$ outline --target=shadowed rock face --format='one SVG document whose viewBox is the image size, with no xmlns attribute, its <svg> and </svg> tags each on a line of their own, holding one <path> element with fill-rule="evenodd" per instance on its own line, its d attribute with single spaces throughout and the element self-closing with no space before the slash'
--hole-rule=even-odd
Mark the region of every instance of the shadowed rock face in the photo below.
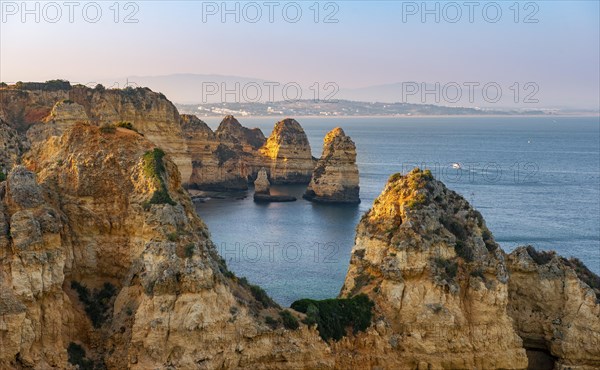
<svg viewBox="0 0 600 370">
<path fill-rule="evenodd" d="M 552 252 L 539 252 L 529 246 L 518 248 L 507 256 L 507 265 L 510 272 L 508 312 L 514 321 L 517 332 L 521 337 L 528 352 L 537 356 L 530 357 L 530 368 L 543 368 L 544 360 L 561 369 L 600 369 L 600 278 L 591 272 L 579 261 L 574 259 L 568 260 Z"/>
<path fill-rule="evenodd" d="M 232 116 L 228 114 L 221 122 L 216 132 L 217 137 L 223 142 L 228 142 L 233 145 L 237 144 L 242 146 L 243 150 L 248 151 L 256 150 L 265 144 L 266 139 L 261 130 L 257 128 L 251 129 L 244 127 Z"/>
<path fill-rule="evenodd" d="M 0 170 L 4 175 L 8 173 L 13 166 L 17 163 L 21 153 L 20 146 L 21 146 L 17 131 L 1 119 L 0 120 Z"/>
<path fill-rule="evenodd" d="M 329 132 L 324 138 L 323 153 L 314 170 L 312 176 L 311 181 L 303 198 L 313 201 L 329 203 L 360 203 L 359 192 L 359 176 L 358 167 L 356 164 L 356 148 L 354 143 L 350 137 L 346 136 L 343 130 L 338 127 Z"/>
<path fill-rule="evenodd" d="M 189 115 L 182 115 L 182 129 L 192 160 L 192 174 L 189 187 L 204 190 L 243 190 L 247 189 L 248 166 L 246 162 L 246 155 L 238 141 L 222 140 L 220 135 L 215 133 L 202 121 L 195 116 Z"/>
<path fill-rule="evenodd" d="M 315 163 L 311 153 L 311 149 L 306 134 L 298 122 L 293 119 L 286 119 L 275 124 L 273 131 L 260 151 L 266 158 L 265 164 L 268 165 L 271 181 L 275 184 L 309 183 Z"/>
</svg>

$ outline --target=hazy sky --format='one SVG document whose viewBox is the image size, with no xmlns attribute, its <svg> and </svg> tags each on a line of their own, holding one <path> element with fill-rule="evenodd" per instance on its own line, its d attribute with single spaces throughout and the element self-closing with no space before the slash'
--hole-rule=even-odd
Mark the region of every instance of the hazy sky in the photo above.
<svg viewBox="0 0 600 370">
<path fill-rule="evenodd" d="M 274 2 L 273 24 L 269 20 L 269 8 L 262 0 L 253 4 L 228 2 L 229 9 L 239 8 L 240 23 L 230 13 L 222 23 L 222 2 L 137 1 L 125 9 L 127 2 L 121 2 L 119 15 L 110 8 L 114 2 L 80 2 L 73 12 L 73 23 L 69 22 L 69 8 L 56 1 L 63 14 L 55 24 L 49 22 L 57 18 L 56 6 L 39 2 L 39 24 L 35 18 L 36 14 L 27 14 L 24 23 L 21 2 L 1 1 L 2 17 L 0 25 L 0 80 L 10 82 L 63 78 L 75 81 L 117 78 L 134 75 L 157 75 L 188 73 L 234 75 L 277 81 L 294 81 L 304 84 L 333 81 L 342 87 L 354 88 L 408 81 L 427 82 L 497 82 L 507 88 L 514 82 L 539 84 L 541 104 L 598 108 L 600 51 L 599 1 L 554 1 L 520 2 L 518 16 L 513 2 L 474 2 L 472 23 L 465 3 L 427 2 L 429 8 L 439 7 L 440 23 L 432 13 L 422 22 L 422 2 L 403 2 L 343 1 L 319 3 L 318 23 L 315 22 L 314 2 Z M 297 23 L 291 23 L 282 16 L 285 5 L 289 21 L 295 19 L 296 3 L 303 12 Z M 123 23 L 125 16 L 137 8 L 136 23 Z M 323 23 L 325 16 L 333 12 L 336 23 Z M 257 17 L 256 8 L 261 8 L 262 15 L 255 24 L 250 22 Z M 103 15 L 96 17 L 96 3 Z M 86 5 L 88 21 L 82 16 Z M 35 11 L 35 2 L 27 6 Z M 529 20 L 538 23 L 523 23 L 532 14 Z M 503 15 L 496 17 L 497 7 Z M 457 7 L 463 13 L 458 19 Z M 488 19 L 483 16 L 485 6 Z"/>
</svg>

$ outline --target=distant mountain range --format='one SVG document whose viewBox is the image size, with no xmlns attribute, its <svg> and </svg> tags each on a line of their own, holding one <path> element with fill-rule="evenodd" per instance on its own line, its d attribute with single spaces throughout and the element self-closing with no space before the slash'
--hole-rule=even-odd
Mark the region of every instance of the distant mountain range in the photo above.
<svg viewBox="0 0 600 370">
<path fill-rule="evenodd" d="M 103 79 L 96 81 L 108 87 L 140 86 L 164 93 L 170 100 L 176 103 L 185 111 L 193 111 L 200 115 L 219 115 L 223 111 L 245 112 L 249 115 L 274 115 L 278 112 L 292 113 L 299 111 L 307 115 L 391 115 L 456 114 L 545 114 L 558 113 L 558 109 L 544 107 L 540 104 L 515 104 L 512 87 L 499 85 L 503 91 L 502 100 L 492 104 L 484 98 L 482 86 L 474 86 L 470 92 L 470 87 L 458 84 L 439 85 L 428 83 L 402 82 L 351 89 L 325 82 L 306 86 L 292 82 L 278 82 L 246 77 L 209 74 L 174 74 L 158 76 L 134 76 L 112 79 Z M 535 89 L 519 86 L 524 92 L 518 99 L 523 99 Z M 559 113 L 582 113 L 580 110 L 571 112 L 561 108 Z M 493 97 L 496 92 L 492 86 L 487 94 Z M 598 113 L 592 110 L 584 113 Z M 473 99 L 469 98 L 469 94 L 474 95 Z"/>
</svg>

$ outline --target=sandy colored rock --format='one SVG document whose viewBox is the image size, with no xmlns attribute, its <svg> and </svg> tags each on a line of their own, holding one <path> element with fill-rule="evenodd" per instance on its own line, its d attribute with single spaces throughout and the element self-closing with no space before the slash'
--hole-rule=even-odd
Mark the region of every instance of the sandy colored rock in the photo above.
<svg viewBox="0 0 600 370">
<path fill-rule="evenodd" d="M 303 198 L 313 201 L 329 203 L 360 203 L 359 192 L 359 176 L 358 167 L 356 163 L 356 148 L 354 143 L 350 137 L 346 136 L 343 130 L 339 127 L 332 130 L 325 136 L 322 155 L 313 171 L 311 181 Z"/>
<path fill-rule="evenodd" d="M 21 146 L 17 131 L 0 118 L 0 171 L 3 175 L 0 176 L 7 175 L 14 165 L 18 163 L 18 158 L 20 157 L 21 151 L 20 146 Z"/>
<path fill-rule="evenodd" d="M 277 122 L 265 145 L 259 150 L 266 158 L 272 184 L 309 183 L 315 163 L 311 153 L 311 149 L 306 134 L 300 125 L 296 120 L 288 118 L 279 122 Z"/>
<path fill-rule="evenodd" d="M 31 138 L 42 140 L 47 137 L 47 127 L 39 128 L 40 123 L 54 123 L 52 135 L 60 136 L 64 129 L 77 122 L 86 121 L 98 126 L 117 124 L 123 122 L 128 122 L 149 140 L 171 154 L 181 173 L 185 185 L 192 174 L 192 164 L 188 149 L 182 134 L 179 115 L 174 105 L 162 94 L 153 92 L 147 88 L 106 89 L 102 88 L 92 89 L 81 85 L 56 87 L 50 84 L 39 83 L 26 88 L 18 89 L 13 87 L 0 89 L 0 118 L 19 131 L 24 132 L 32 128 Z M 85 111 L 85 117 L 81 111 L 81 106 Z"/>
<path fill-rule="evenodd" d="M 509 301 L 508 312 L 513 319 L 518 333 L 521 337 L 531 359 L 538 359 L 529 363 L 532 368 L 543 368 L 544 363 L 548 363 L 556 369 L 569 369 L 588 370 L 600 368 L 600 278 L 592 273 L 579 261 L 574 259 L 568 260 L 552 252 L 539 252 L 531 247 L 520 247 L 507 256 L 507 266 L 510 272 L 509 289 Z M 596 286 L 595 291 L 590 285 Z"/>
<path fill-rule="evenodd" d="M 416 169 L 407 175 L 393 175 L 382 193 L 376 200 L 373 207 L 362 219 L 358 226 L 356 239 L 347 276 L 341 294 L 349 297 L 363 292 L 374 300 L 377 319 L 369 332 L 358 336 L 357 341 L 377 343 L 361 356 L 354 357 L 357 364 L 363 361 L 365 367 L 400 368 L 477 368 L 486 369 L 499 368 L 522 369 L 527 368 L 527 357 L 507 311 L 508 299 L 507 273 L 503 254 L 494 241 L 480 214 L 471 208 L 467 201 L 432 178 L 430 172 Z"/>
<path fill-rule="evenodd" d="M 262 194 L 270 194 L 270 183 L 268 179 L 266 170 L 263 167 L 258 173 L 257 179 L 256 179 L 254 183 L 255 187 L 255 193 Z"/>
</svg>

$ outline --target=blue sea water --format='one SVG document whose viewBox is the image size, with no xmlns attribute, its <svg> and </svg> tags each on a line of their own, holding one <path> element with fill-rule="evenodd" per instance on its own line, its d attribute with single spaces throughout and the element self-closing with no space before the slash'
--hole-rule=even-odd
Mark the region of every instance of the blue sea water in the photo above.
<svg viewBox="0 0 600 370">
<path fill-rule="evenodd" d="M 308 136 L 314 156 L 320 157 L 323 137 L 332 127 L 341 126 L 357 145 L 357 159 L 360 172 L 362 204 L 355 206 L 339 206 L 314 204 L 301 199 L 305 186 L 274 187 L 273 192 L 298 196 L 299 200 L 293 203 L 254 204 L 251 191 L 225 199 L 213 199 L 196 205 L 200 217 L 207 223 L 213 239 L 231 269 L 239 276 L 246 276 L 250 282 L 262 286 L 276 301 L 285 306 L 300 298 L 324 299 L 337 296 L 345 278 L 357 224 L 362 214 L 370 208 L 392 173 L 409 171 L 415 166 L 431 169 L 434 175 L 452 189 L 463 195 L 484 217 L 499 244 L 508 252 L 517 246 L 530 244 L 540 249 L 558 251 L 561 255 L 579 257 L 593 272 L 600 273 L 600 122 L 598 117 L 416 117 L 412 118 L 309 118 L 299 119 Z M 276 120 L 272 118 L 240 119 L 246 127 L 260 127 L 268 137 Z M 218 127 L 218 120 L 207 119 L 212 128 Z"/>
</svg>

